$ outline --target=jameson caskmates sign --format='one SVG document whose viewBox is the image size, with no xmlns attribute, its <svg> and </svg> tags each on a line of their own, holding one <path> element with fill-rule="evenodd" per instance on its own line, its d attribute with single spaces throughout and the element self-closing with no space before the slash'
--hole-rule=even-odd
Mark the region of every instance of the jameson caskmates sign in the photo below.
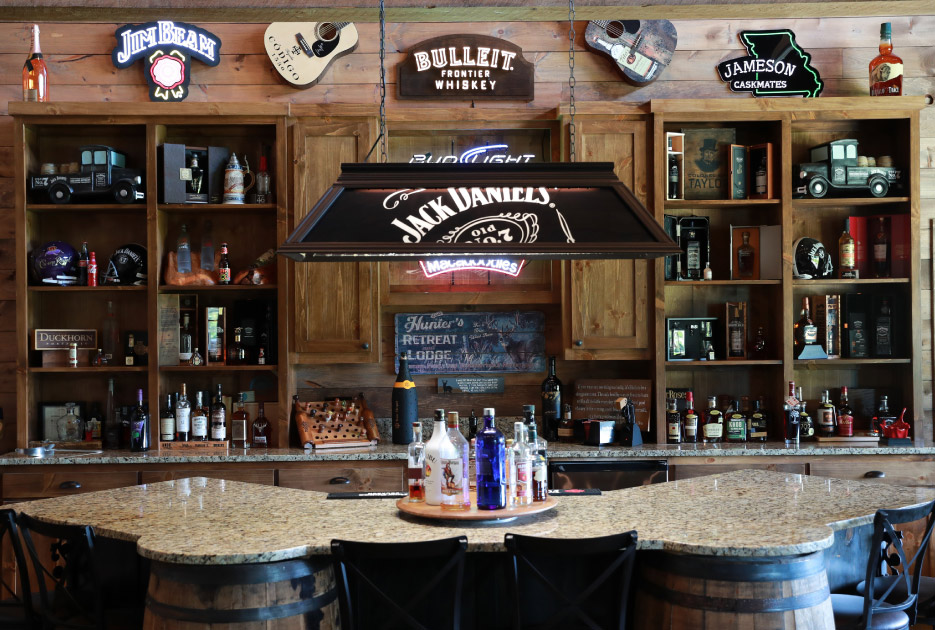
<svg viewBox="0 0 935 630">
<path fill-rule="evenodd" d="M 485 35 L 452 35 L 437 37 L 421 42 L 410 49 L 405 59 L 397 65 L 398 98 L 402 99 L 453 100 L 534 100 L 534 66 L 524 59 L 521 48 L 505 40 Z"/>
<path fill-rule="evenodd" d="M 732 92 L 749 92 L 758 97 L 787 97 L 791 96 L 818 97 L 823 89 L 823 84 L 818 70 L 811 65 L 812 56 L 796 43 L 794 33 L 788 29 L 741 31 L 739 36 L 749 55 L 727 60 L 718 64 L 717 71 L 721 79 L 727 82 Z"/>
</svg>

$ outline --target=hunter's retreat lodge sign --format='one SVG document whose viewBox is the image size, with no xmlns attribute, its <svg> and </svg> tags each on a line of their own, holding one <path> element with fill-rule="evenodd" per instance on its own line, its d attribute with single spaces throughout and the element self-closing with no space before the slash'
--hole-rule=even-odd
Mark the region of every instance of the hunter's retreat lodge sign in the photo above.
<svg viewBox="0 0 935 630">
<path fill-rule="evenodd" d="M 505 40 L 490 36 L 461 34 L 431 38 L 413 46 L 404 60 L 397 65 L 398 97 L 402 99 L 453 100 L 514 100 L 531 101 L 534 97 L 534 68 L 523 56 L 521 48 Z"/>
</svg>

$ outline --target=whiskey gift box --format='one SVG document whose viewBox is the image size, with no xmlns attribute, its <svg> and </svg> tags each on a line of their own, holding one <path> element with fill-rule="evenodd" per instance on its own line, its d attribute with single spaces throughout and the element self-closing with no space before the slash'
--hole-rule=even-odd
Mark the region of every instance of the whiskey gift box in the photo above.
<svg viewBox="0 0 935 630">
<path fill-rule="evenodd" d="M 824 348 L 829 359 L 836 359 L 841 357 L 840 296 L 836 295 L 817 295 L 812 297 L 813 320 L 818 330 L 818 343 Z"/>
<path fill-rule="evenodd" d="M 159 194 L 161 203 L 220 203 L 223 192 L 223 179 L 224 171 L 229 155 L 228 149 L 223 147 L 196 147 L 179 144 L 166 143 L 160 146 L 160 169 Z M 200 193 L 186 192 L 186 184 L 192 177 L 192 169 L 189 168 L 190 158 L 193 153 L 198 156 L 198 164 L 204 174 Z"/>
<path fill-rule="evenodd" d="M 842 334 L 842 350 L 845 358 L 870 358 L 870 329 L 871 302 L 869 294 L 855 293 L 841 295 L 842 307 L 842 320 L 844 327 Z"/>
<path fill-rule="evenodd" d="M 742 360 L 747 358 L 747 302 L 726 302 L 725 328 L 726 348 L 726 358 L 730 360 Z"/>
<path fill-rule="evenodd" d="M 704 216 L 689 216 L 680 218 L 678 222 L 678 244 L 682 251 L 680 255 L 680 277 L 684 280 L 702 280 L 704 270 L 709 262 L 710 250 L 710 225 L 709 218 Z"/>
<path fill-rule="evenodd" d="M 666 318 L 667 340 L 667 361 L 707 360 L 716 360 L 715 348 L 718 347 L 717 340 L 717 318 L 709 317 L 702 318 Z"/>
</svg>

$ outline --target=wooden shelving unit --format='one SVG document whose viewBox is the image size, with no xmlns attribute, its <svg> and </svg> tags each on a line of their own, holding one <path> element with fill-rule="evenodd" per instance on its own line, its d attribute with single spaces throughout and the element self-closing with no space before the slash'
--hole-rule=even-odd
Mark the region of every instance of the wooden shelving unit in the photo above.
<svg viewBox="0 0 935 630">
<path fill-rule="evenodd" d="M 262 384 L 266 401 L 289 401 L 286 260 L 278 259 L 275 264 L 280 284 L 182 287 L 163 285 L 168 249 L 173 249 L 181 224 L 196 225 L 211 219 L 217 247 L 222 240 L 230 242 L 232 268 L 237 272 L 266 250 L 277 247 L 288 235 L 289 160 L 286 133 L 287 104 L 217 104 L 177 103 L 170 107 L 147 103 L 97 103 L 92 110 L 82 103 L 10 103 L 17 141 L 14 151 L 16 189 L 17 275 L 17 447 L 42 437 L 38 415 L 40 401 L 69 399 L 104 402 L 108 378 L 116 379 L 118 402 L 131 400 L 137 388 L 144 388 L 151 415 L 151 448 L 158 449 L 158 415 L 167 394 L 186 381 L 190 391 L 212 389 L 220 382 L 228 395 Z M 275 306 L 275 365 L 159 366 L 160 302 L 180 294 L 196 295 L 198 308 L 211 305 L 232 307 L 241 300 L 262 300 Z M 216 204 L 164 204 L 159 202 L 160 161 L 158 147 L 167 142 L 198 146 L 225 146 L 240 155 L 247 152 L 255 168 L 257 155 L 267 155 L 274 193 L 274 203 L 234 205 Z M 145 200 L 131 204 L 83 203 L 78 198 L 69 204 L 44 203 L 26 191 L 26 176 L 38 172 L 40 164 L 76 155 L 77 147 L 86 144 L 107 144 L 127 154 L 128 167 L 142 169 Z M 147 286 L 54 287 L 28 285 L 27 252 L 47 240 L 63 240 L 75 245 L 86 239 L 98 255 L 99 274 L 102 279 L 111 252 L 124 243 L 135 242 L 147 248 Z M 38 354 L 30 349 L 29 331 L 37 327 L 100 328 L 106 302 L 113 301 L 120 331 L 147 331 L 149 358 L 147 366 L 42 367 Z M 273 418 L 275 446 L 288 445 L 288 405 L 278 404 L 280 418 Z"/>
</svg>

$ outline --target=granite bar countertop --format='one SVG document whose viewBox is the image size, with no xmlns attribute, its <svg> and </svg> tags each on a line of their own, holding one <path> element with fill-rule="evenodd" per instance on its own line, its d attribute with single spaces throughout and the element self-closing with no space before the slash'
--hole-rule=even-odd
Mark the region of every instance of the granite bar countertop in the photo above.
<svg viewBox="0 0 935 630">
<path fill-rule="evenodd" d="M 833 545 L 834 531 L 870 523 L 877 509 L 916 505 L 935 498 L 935 489 L 905 487 L 758 470 L 739 471 L 603 493 L 599 496 L 562 496 L 553 510 L 503 523 L 466 524 L 462 522 L 428 520 L 399 514 L 394 499 L 330 499 L 323 493 L 198 477 L 16 504 L 11 507 L 50 523 L 92 525 L 99 536 L 137 542 L 139 554 L 155 560 L 185 564 L 231 564 L 268 562 L 328 553 L 333 538 L 380 542 L 403 542 L 467 535 L 470 551 L 502 551 L 506 532 L 557 538 L 584 538 L 637 529 L 640 548 L 705 555 L 743 557 L 776 557 L 810 553 Z"/>
<path fill-rule="evenodd" d="M 230 449 L 226 455 L 202 455 L 152 450 L 144 453 L 121 450 L 91 451 L 87 453 L 62 453 L 42 458 L 35 458 L 12 452 L 0 455 L 0 467 L 14 465 L 82 464 L 137 464 L 269 462 L 404 460 L 407 447 L 384 442 L 374 447 L 349 449 L 327 449 L 319 451 L 306 451 L 298 448 L 282 449 Z M 575 458 L 638 458 L 768 456 L 807 456 L 902 455 L 935 455 L 935 447 L 832 446 L 826 443 L 806 442 L 796 447 L 788 447 L 782 442 L 767 443 L 666 445 L 648 444 L 638 447 L 625 447 L 617 445 L 598 447 L 573 444 L 549 443 L 549 457 L 554 459 Z"/>
</svg>

